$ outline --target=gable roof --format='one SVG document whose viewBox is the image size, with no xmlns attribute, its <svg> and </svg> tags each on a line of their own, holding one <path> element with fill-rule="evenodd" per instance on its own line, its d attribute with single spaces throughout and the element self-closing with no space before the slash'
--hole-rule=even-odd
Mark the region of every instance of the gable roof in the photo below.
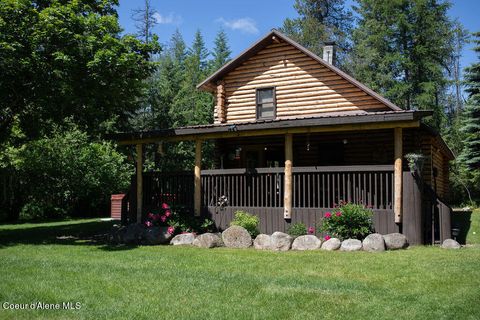
<svg viewBox="0 0 480 320">
<path fill-rule="evenodd" d="M 383 97 L 366 86 L 353 78 L 338 68 L 322 59 L 312 52 L 296 42 L 282 33 L 275 29 L 271 31 L 248 48 L 221 68 L 211 75 L 197 86 L 197 88 L 207 91 L 213 91 L 215 87 L 215 82 L 225 77 L 229 73 L 274 41 L 274 37 L 291 45 L 341 77 L 369 95 L 373 97 L 394 111 L 401 111 L 402 109 L 387 99 Z"/>
</svg>

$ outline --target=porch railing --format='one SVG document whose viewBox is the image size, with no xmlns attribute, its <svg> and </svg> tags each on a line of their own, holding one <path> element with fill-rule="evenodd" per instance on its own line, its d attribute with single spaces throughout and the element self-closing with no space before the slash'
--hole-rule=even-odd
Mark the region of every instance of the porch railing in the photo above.
<svg viewBox="0 0 480 320">
<path fill-rule="evenodd" d="M 351 202 L 362 203 L 374 209 L 392 209 L 393 197 L 393 166 L 387 165 L 375 166 L 333 166 L 311 167 L 293 167 L 293 208 L 332 208 L 342 200 Z M 203 170 L 201 178 L 202 188 L 202 206 L 264 207 L 279 208 L 283 207 L 284 181 L 284 168 L 257 168 L 255 169 L 229 169 Z M 193 207 L 193 174 L 189 172 L 159 173 L 144 173 L 144 207 L 158 207 L 163 201 L 175 205 Z"/>
<path fill-rule="evenodd" d="M 351 202 L 362 203 L 376 209 L 392 209 L 393 195 L 393 166 L 388 165 L 384 166 L 355 166 L 293 167 L 293 208 L 332 208 L 342 200 Z M 224 205 L 240 207 L 283 207 L 284 168 L 259 168 L 250 170 L 246 169 L 209 170 L 202 171 L 203 206 L 215 206 Z"/>
</svg>

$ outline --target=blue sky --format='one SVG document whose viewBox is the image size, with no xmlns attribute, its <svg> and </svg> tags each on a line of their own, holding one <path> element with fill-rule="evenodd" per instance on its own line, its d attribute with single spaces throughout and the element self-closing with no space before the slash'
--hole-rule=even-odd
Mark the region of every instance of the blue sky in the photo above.
<svg viewBox="0 0 480 320">
<path fill-rule="evenodd" d="M 152 0 L 152 3 L 158 14 L 156 19 L 159 23 L 154 30 L 159 36 L 162 43 L 167 43 L 175 30 L 179 28 L 188 46 L 192 41 L 195 30 L 200 29 L 205 39 L 207 47 L 211 48 L 216 34 L 220 28 L 224 29 L 228 36 L 233 58 L 264 34 L 273 28 L 279 28 L 286 17 L 296 17 L 296 12 L 293 8 L 294 0 L 208 0 L 204 1 L 192 0 Z M 474 0 L 457 0 L 452 2 L 450 13 L 451 17 L 456 18 L 470 31 L 480 31 L 480 1 Z M 144 0 L 121 0 L 118 10 L 120 22 L 126 33 L 135 33 L 135 24 L 131 17 L 132 10 L 142 6 Z M 468 45 L 464 50 L 462 60 L 462 67 L 467 66 L 477 59 L 471 49 L 473 45 Z"/>
</svg>

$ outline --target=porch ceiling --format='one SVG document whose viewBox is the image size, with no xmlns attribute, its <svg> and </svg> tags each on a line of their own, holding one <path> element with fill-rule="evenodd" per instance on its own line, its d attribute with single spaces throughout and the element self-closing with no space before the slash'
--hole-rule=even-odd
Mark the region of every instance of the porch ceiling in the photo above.
<svg viewBox="0 0 480 320">
<path fill-rule="evenodd" d="M 316 117 L 309 117 L 293 119 L 269 120 L 231 124 L 213 124 L 174 128 L 140 132 L 130 132 L 114 134 L 108 136 L 109 139 L 114 140 L 123 145 L 152 143 L 162 141 L 173 141 L 202 140 L 237 137 L 261 136 L 291 133 L 326 132 L 351 131 L 363 130 L 382 129 L 401 127 L 405 128 L 412 127 L 419 127 L 421 118 L 432 115 L 432 111 L 420 111 L 407 110 L 403 111 L 388 111 L 364 113 L 356 113 L 328 114 Z"/>
</svg>

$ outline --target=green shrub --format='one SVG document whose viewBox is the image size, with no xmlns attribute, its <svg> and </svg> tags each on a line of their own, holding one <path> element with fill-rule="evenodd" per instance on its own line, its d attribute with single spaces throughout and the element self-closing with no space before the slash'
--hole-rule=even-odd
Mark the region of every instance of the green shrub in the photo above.
<svg viewBox="0 0 480 320">
<path fill-rule="evenodd" d="M 28 142 L 16 151 L 15 167 L 22 185 L 23 205 L 20 211 L 22 219 L 54 218 L 76 214 L 85 215 L 98 212 L 108 206 L 110 195 L 114 193 L 124 192 L 129 185 L 132 169 L 126 162 L 126 157 L 116 151 L 115 146 L 108 142 L 91 142 L 87 134 L 70 124 L 63 127 L 57 127 L 52 134 L 33 141 Z"/>
<path fill-rule="evenodd" d="M 361 240 L 373 231 L 373 226 L 372 221 L 373 211 L 361 205 L 350 203 L 342 203 L 339 207 L 335 208 L 335 212 L 326 212 L 323 219 L 321 227 L 322 232 L 326 233 L 328 237 L 333 236 L 342 240 L 352 238 Z"/>
<path fill-rule="evenodd" d="M 301 223 L 294 223 L 287 229 L 287 233 L 293 237 L 295 238 L 307 234 L 307 229 L 305 224 Z"/>
<path fill-rule="evenodd" d="M 258 229 L 259 220 L 257 216 L 252 215 L 244 211 L 237 211 L 236 213 L 235 211 L 235 216 L 234 220 L 231 221 L 230 225 L 233 226 L 233 225 L 240 226 L 244 228 L 249 232 L 252 237 L 253 238 L 257 236 L 259 232 Z"/>
</svg>

